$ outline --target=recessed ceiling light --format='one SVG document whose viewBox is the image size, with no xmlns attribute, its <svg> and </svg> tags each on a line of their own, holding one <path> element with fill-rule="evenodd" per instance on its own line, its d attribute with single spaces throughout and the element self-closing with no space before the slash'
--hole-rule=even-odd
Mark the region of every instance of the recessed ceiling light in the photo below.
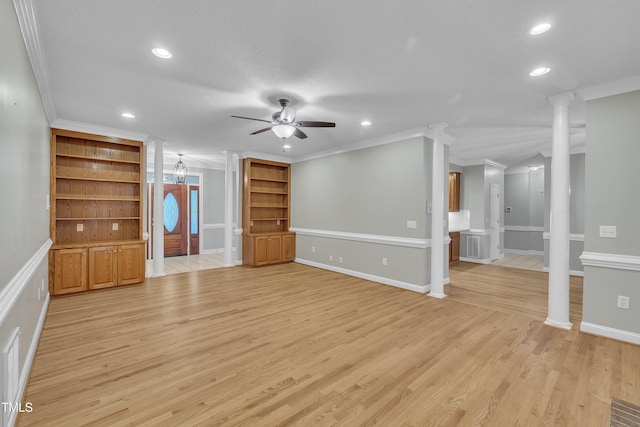
<svg viewBox="0 0 640 427">
<path fill-rule="evenodd" d="M 166 49 L 162 48 L 152 48 L 152 53 L 156 56 L 163 59 L 168 59 L 172 57 L 172 56 L 171 52 Z"/>
<path fill-rule="evenodd" d="M 291 148 L 291 145 L 287 144 L 285 144 L 281 147 L 283 147 L 283 149 L 287 149 Z"/>
<path fill-rule="evenodd" d="M 131 113 L 125 112 L 126 113 L 122 113 L 121 116 L 123 117 L 132 119 L 135 118 L 135 115 Z"/>
<path fill-rule="evenodd" d="M 361 125 L 364 126 L 369 126 L 373 123 L 371 121 L 365 120 L 361 122 Z"/>
<path fill-rule="evenodd" d="M 533 70 L 528 74 L 533 77 L 541 76 L 548 73 L 550 70 L 550 68 L 546 67 L 541 67 Z"/>
<path fill-rule="evenodd" d="M 544 33 L 550 29 L 551 28 L 551 24 L 547 23 L 542 23 L 532 27 L 528 32 L 532 35 L 538 35 Z"/>
</svg>

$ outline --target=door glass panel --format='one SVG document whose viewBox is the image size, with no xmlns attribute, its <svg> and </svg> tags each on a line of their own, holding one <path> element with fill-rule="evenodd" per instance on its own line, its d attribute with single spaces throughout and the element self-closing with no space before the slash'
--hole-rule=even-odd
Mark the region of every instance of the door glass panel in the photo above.
<svg viewBox="0 0 640 427">
<path fill-rule="evenodd" d="M 190 224 L 191 234 L 198 234 L 198 190 L 191 190 L 190 193 L 191 206 L 190 207 Z"/>
<path fill-rule="evenodd" d="M 168 232 L 173 232 L 178 222 L 179 210 L 177 201 L 172 193 L 168 193 L 164 200 L 163 204 L 164 218 L 164 225 Z"/>
</svg>

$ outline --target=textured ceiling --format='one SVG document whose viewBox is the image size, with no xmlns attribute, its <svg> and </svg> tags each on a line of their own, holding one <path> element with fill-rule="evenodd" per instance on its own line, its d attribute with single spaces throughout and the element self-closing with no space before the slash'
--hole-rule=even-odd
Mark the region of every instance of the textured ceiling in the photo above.
<svg viewBox="0 0 640 427">
<path fill-rule="evenodd" d="M 303 1 L 117 0 L 33 0 L 50 95 L 57 120 L 77 122 L 146 134 L 165 141 L 167 153 L 185 152 L 186 162 L 213 161 L 225 150 L 283 156 L 295 160 L 421 132 L 429 123 L 445 122 L 452 137 L 451 156 L 462 164 L 488 158 L 511 166 L 550 148 L 552 112 L 547 96 L 640 76 L 640 2 L 636 0 L 548 0 L 530 1 L 498 0 Z M 270 120 L 280 97 L 289 97 L 298 111 L 297 120 L 336 121 L 336 129 L 307 128 L 307 140 L 291 139 L 292 148 L 283 153 L 280 140 L 271 132 L 249 136 L 264 123 L 229 118 L 233 114 Z M 578 98 L 572 109 L 572 144 L 584 145 L 584 103 Z M 549 32 L 533 38 L 526 30 L 544 20 L 554 25 Z M 174 53 L 171 60 L 156 59 L 149 50 L 159 45 Z M 552 68 L 548 75 L 530 78 L 529 71 L 542 65 Z M 135 113 L 135 120 L 120 117 L 123 111 Z M 374 122 L 369 128 L 359 125 L 364 118 Z"/>
</svg>

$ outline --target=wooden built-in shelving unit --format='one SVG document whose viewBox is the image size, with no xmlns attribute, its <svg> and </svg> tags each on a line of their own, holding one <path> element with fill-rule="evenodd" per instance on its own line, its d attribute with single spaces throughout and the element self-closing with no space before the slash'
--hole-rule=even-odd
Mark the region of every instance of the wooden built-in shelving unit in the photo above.
<svg viewBox="0 0 640 427">
<path fill-rule="evenodd" d="M 243 163 L 244 178 L 243 183 L 243 262 L 247 265 L 255 266 L 292 261 L 295 257 L 295 233 L 289 232 L 290 220 L 290 164 L 251 158 L 246 158 Z"/>
<path fill-rule="evenodd" d="M 134 283 L 144 282 L 145 243 L 142 239 L 142 199 L 143 183 L 142 142 L 56 129 L 52 129 L 51 146 L 51 211 L 50 232 L 53 244 L 50 254 L 50 293 L 56 295 Z"/>
</svg>

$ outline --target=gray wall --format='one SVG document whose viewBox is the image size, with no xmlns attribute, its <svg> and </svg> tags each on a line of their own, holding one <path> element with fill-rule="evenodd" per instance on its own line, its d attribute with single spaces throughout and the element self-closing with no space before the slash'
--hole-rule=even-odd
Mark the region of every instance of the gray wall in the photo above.
<svg viewBox="0 0 640 427">
<path fill-rule="evenodd" d="M 425 240 L 430 237 L 430 215 L 425 214 L 431 191 L 431 165 L 432 141 L 427 138 L 420 137 L 364 149 L 292 164 L 292 227 L 298 229 L 309 229 L 324 232 L 338 232 Z M 296 258 L 303 260 L 394 280 L 423 287 L 429 283 L 429 249 L 382 243 L 342 239 L 338 237 L 305 235 L 299 232 L 297 236 Z M 444 172 L 448 174 L 448 150 L 445 150 Z M 416 229 L 407 228 L 407 221 L 417 221 Z M 382 258 L 387 258 L 388 265 L 382 266 Z M 445 274 L 449 271 L 446 265 Z"/>
<path fill-rule="evenodd" d="M 201 235 L 203 239 L 203 251 L 224 248 L 224 230 L 223 226 L 225 219 L 225 171 L 219 169 L 189 168 L 190 172 L 203 173 L 203 229 Z M 234 204 L 234 214 L 236 209 L 236 204 Z"/>
<path fill-rule="evenodd" d="M 470 210 L 470 232 L 461 232 L 460 251 L 460 256 L 469 260 L 477 259 L 488 263 L 490 258 L 490 237 L 489 232 L 491 184 L 496 184 L 500 186 L 501 197 L 500 216 L 500 223 L 504 225 L 504 170 L 488 164 L 465 166 L 461 176 L 461 209 Z M 467 239 L 479 239 L 479 252 L 477 257 L 467 251 Z M 504 233 L 500 232 L 500 248 L 499 253 L 503 254 L 504 240 Z"/>
<path fill-rule="evenodd" d="M 543 254 L 544 248 L 543 238 L 545 205 L 544 178 L 544 168 L 539 170 L 505 174 L 505 186 L 504 199 L 505 209 L 510 206 L 511 212 L 504 212 L 505 224 L 504 250 L 518 253 L 522 252 L 538 254 Z M 519 229 L 514 230 L 515 226 Z"/>
<path fill-rule="evenodd" d="M 587 122 L 588 126 L 585 177 L 585 252 L 605 254 L 617 259 L 622 255 L 640 257 L 640 230 L 638 216 L 640 209 L 640 200 L 638 196 L 640 145 L 640 91 L 628 93 L 594 100 L 587 102 Z M 583 313 L 583 322 L 630 333 L 640 342 L 640 272 L 609 265 L 609 267 L 585 266 Z M 599 225 L 617 226 L 617 239 L 599 238 Z M 630 310 L 625 310 L 616 307 L 618 294 L 630 297 Z"/>
<path fill-rule="evenodd" d="M 48 293 L 40 288 L 48 279 L 48 266 L 46 254 L 49 240 L 49 211 L 46 206 L 46 197 L 49 192 L 49 126 L 29 61 L 11 0 L 0 0 L 0 54 L 3 58 L 0 62 L 0 145 L 4 161 L 0 171 L 0 178 L 4 185 L 0 186 L 0 218 L 3 224 L 0 234 L 0 325 L 0 348 L 4 349 L 14 329 L 20 327 L 20 354 L 19 363 L 22 387 L 26 380 L 30 363 L 29 359 L 34 354 L 39 333 L 38 324 L 45 312 Z M 11 281 L 23 267 L 30 267 L 32 274 L 19 281 Z M 15 299 L 4 293 L 16 289 Z"/>
<path fill-rule="evenodd" d="M 584 249 L 585 200 L 585 153 L 570 155 L 570 231 L 571 235 L 570 248 L 570 271 L 574 274 L 580 275 L 583 271 L 583 265 L 579 258 Z M 550 230 L 550 205 L 551 183 L 551 158 L 548 157 L 543 160 L 545 165 L 544 172 L 544 179 L 545 183 L 544 200 L 545 207 L 544 218 L 544 229 L 547 234 Z M 549 240 L 547 236 L 544 241 L 544 265 L 547 269 L 549 265 Z"/>
</svg>

